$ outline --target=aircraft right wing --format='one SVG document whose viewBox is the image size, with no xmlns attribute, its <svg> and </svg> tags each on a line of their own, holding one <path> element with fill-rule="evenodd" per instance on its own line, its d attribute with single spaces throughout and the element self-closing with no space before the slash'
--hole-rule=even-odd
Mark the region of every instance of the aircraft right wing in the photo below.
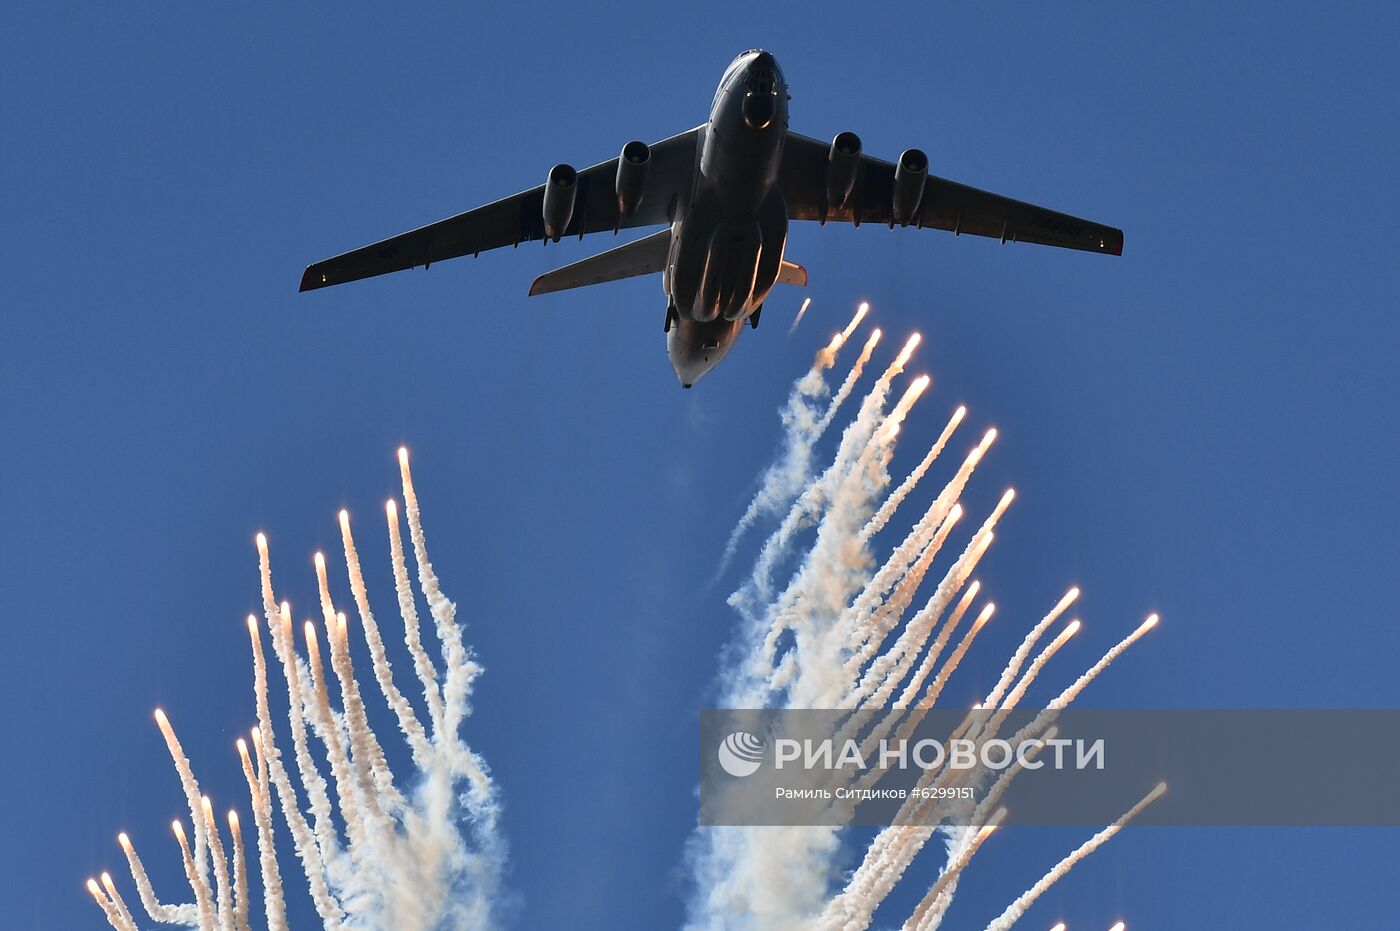
<svg viewBox="0 0 1400 931">
<path fill-rule="evenodd" d="M 1121 230 L 981 190 L 929 174 L 926 179 L 920 204 L 909 225 L 996 238 L 1002 241 L 1026 242 L 1121 256 L 1124 236 Z M 895 164 L 861 154 L 855 184 L 847 202 L 839 207 L 827 203 L 826 182 L 830 145 L 819 140 L 788 132 L 779 178 L 791 219 L 863 223 L 891 223 Z"/>
<path fill-rule="evenodd" d="M 544 185 L 539 186 L 487 205 L 311 265 L 305 271 L 299 290 L 307 291 L 467 255 L 545 238 L 542 208 Z M 671 220 L 678 198 L 689 194 L 696 169 L 700 127 L 665 139 L 650 147 L 650 157 L 642 199 L 631 216 L 623 216 L 618 209 L 615 184 L 618 160 L 617 156 L 578 172 L 574 211 L 563 235 L 567 236 L 661 224 Z"/>
</svg>

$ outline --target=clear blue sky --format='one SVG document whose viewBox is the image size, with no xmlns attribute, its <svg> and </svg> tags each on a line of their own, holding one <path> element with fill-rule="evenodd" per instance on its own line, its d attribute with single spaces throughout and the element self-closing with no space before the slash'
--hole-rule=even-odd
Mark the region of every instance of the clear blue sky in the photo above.
<svg viewBox="0 0 1400 931">
<path fill-rule="evenodd" d="M 1072 582 L 1085 588 L 1078 665 L 1153 609 L 1165 626 L 1085 696 L 1099 706 L 1394 706 L 1400 703 L 1397 297 L 1397 15 L 1389 5 L 1045 4 L 652 5 L 629 3 L 324 10 L 11 3 L 0 16 L 0 442 L 3 791 L 0 795 L 0 923 L 21 929 L 100 927 L 81 879 L 121 861 L 113 833 L 132 831 L 164 889 L 180 888 L 167 825 L 182 805 L 149 710 L 167 707 L 214 798 L 244 804 L 231 739 L 252 723 L 244 615 L 258 604 L 252 534 L 266 529 L 293 599 L 309 603 L 311 551 L 336 543 L 335 510 L 360 515 L 372 586 L 387 594 L 378 507 L 396 488 L 393 449 L 412 446 L 437 563 L 485 663 L 472 735 L 501 780 L 521 927 L 670 927 L 682 917 L 682 845 L 694 822 L 694 723 L 733 620 L 709 579 L 722 544 L 776 442 L 776 408 L 815 348 L 867 297 L 886 332 L 926 334 L 916 365 L 935 385 L 906 428 L 931 437 L 957 402 L 1004 433 L 971 494 L 984 507 L 1010 482 L 1022 493 L 983 576 L 1008 618 L 1028 618 Z M 802 294 L 779 291 L 756 332 L 694 392 L 680 392 L 664 355 L 660 282 L 646 279 L 527 301 L 531 277 L 605 243 L 524 248 L 302 296 L 295 289 L 304 264 L 537 183 L 555 161 L 584 165 L 699 123 L 726 62 L 751 45 L 773 49 L 791 81 L 793 129 L 817 137 L 855 129 L 873 154 L 923 146 L 935 173 L 1124 227 L 1122 260 L 911 231 L 796 227 L 788 256 L 809 266 L 814 306 L 793 338 L 784 332 Z M 1400 837 L 1395 830 L 1141 830 L 1121 837 L 1043 900 L 1025 924 L 1146 929 L 1394 926 Z M 1086 832 L 1030 830 L 987 846 L 959 893 L 958 927 L 988 918 Z"/>
</svg>

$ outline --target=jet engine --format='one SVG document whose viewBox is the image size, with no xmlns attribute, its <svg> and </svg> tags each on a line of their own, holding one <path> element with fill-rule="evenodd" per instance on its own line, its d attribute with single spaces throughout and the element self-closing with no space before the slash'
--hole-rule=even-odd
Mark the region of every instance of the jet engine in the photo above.
<svg viewBox="0 0 1400 931">
<path fill-rule="evenodd" d="M 862 146 L 860 138 L 853 132 L 842 132 L 835 137 L 830 148 L 826 185 L 827 203 L 830 207 L 843 207 L 852 192 L 856 178 Z"/>
<path fill-rule="evenodd" d="M 896 166 L 892 202 L 892 214 L 891 225 L 897 223 L 901 226 L 907 226 L 918 212 L 923 194 L 928 166 L 927 156 L 920 150 L 911 148 L 902 153 Z"/>
<path fill-rule="evenodd" d="M 545 235 L 557 243 L 569 224 L 573 213 L 577 191 L 577 171 L 570 165 L 562 163 L 553 167 L 549 172 L 544 188 L 542 211 Z"/>
<path fill-rule="evenodd" d="M 642 201 L 650 161 L 650 149 L 646 143 L 634 140 L 623 146 L 618 162 L 615 184 L 619 214 L 624 217 L 631 217 Z"/>
</svg>

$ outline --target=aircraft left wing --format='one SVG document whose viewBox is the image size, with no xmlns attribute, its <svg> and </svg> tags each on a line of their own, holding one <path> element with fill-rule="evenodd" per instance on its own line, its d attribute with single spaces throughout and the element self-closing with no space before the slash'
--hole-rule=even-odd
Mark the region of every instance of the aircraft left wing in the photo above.
<svg viewBox="0 0 1400 931">
<path fill-rule="evenodd" d="M 1026 242 L 1121 256 L 1124 236 L 1121 230 L 960 184 L 929 174 L 926 180 L 919 206 L 909 225 L 996 238 L 1004 242 Z M 830 144 L 790 132 L 786 137 L 779 182 L 786 199 L 790 219 L 891 224 L 895 164 L 861 154 L 854 187 L 846 203 L 839 207 L 827 204 L 826 181 Z"/>
<path fill-rule="evenodd" d="M 467 255 L 545 238 L 542 208 L 544 186 L 538 186 L 487 205 L 311 265 L 305 270 L 299 290 L 307 291 Z M 613 158 L 579 171 L 573 214 L 562 235 L 568 236 L 669 223 L 678 197 L 689 194 L 694 178 L 700 128 L 695 128 L 652 145 L 644 193 L 632 216 L 623 216 L 618 209 L 615 185 L 618 158 Z"/>
</svg>

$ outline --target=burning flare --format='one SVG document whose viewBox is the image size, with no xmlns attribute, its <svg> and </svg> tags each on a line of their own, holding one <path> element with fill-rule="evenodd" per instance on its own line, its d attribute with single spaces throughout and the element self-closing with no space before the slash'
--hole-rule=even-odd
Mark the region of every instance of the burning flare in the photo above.
<svg viewBox="0 0 1400 931">
<path fill-rule="evenodd" d="M 292 781 L 276 739 L 269 699 L 269 679 L 259 619 L 248 616 L 257 722 L 249 740 L 236 739 L 237 758 L 248 789 L 256 835 L 245 839 L 237 811 L 227 813 L 228 844 L 166 712 L 153 713 L 172 759 L 190 811 L 192 841 L 182 820 L 171 823 L 194 902 L 176 905 L 161 904 L 127 833 L 117 835 L 143 907 L 153 922 L 197 927 L 201 931 L 251 931 L 255 904 L 250 897 L 247 858 L 249 840 L 255 844 L 262 891 L 262 922 L 269 931 L 287 931 L 286 907 L 275 841 L 273 794 L 278 800 L 317 914 L 325 928 L 390 927 L 419 931 L 493 927 L 505 850 L 497 830 L 498 802 L 484 765 L 460 736 L 473 680 L 480 671 L 429 561 L 406 449 L 399 451 L 400 472 L 421 587 L 442 644 L 442 675 L 423 645 L 394 503 L 388 505 L 390 552 L 405 636 L 432 729 L 424 729 L 411 702 L 396 686 L 362 573 L 348 513 L 338 515 L 349 585 L 367 645 L 375 683 L 410 748 L 415 770 L 408 796 L 389 770 L 379 739 L 371 728 L 351 659 L 348 620 L 332 603 L 327 559 L 319 552 L 313 558 L 329 662 L 341 706 L 336 709 L 316 624 L 303 624 L 305 655 L 296 653 L 290 604 L 275 597 L 266 535 L 256 537 L 266 628 L 288 689 L 287 723 L 300 793 Z M 136 931 L 136 924 L 109 875 L 88 887 L 113 929 Z M 319 741 L 332 778 L 328 784 L 313 752 L 312 739 Z"/>
<path fill-rule="evenodd" d="M 995 610 L 989 601 L 944 656 L 982 587 L 972 579 L 1016 493 L 1008 489 L 978 528 L 959 527 L 963 490 L 998 436 L 989 428 L 907 533 L 884 555 L 876 552 L 877 537 L 931 469 L 968 411 L 958 406 L 925 456 L 891 493 L 887 467 L 914 404 L 930 387 L 927 375 L 911 383 L 891 407 L 889 389 L 921 341 L 914 333 L 862 400 L 824 472 L 809 467 L 820 433 L 791 425 L 814 422 L 784 413 L 790 436 L 802 436 L 802 466 L 791 473 L 792 507 L 760 549 L 752 574 L 729 599 L 745 619 L 721 677 L 718 700 L 729 707 L 909 709 L 900 719 L 879 716 L 866 734 L 862 716 L 851 716 L 842 728 L 869 750 L 896 724 L 906 739 L 939 697 Z M 827 882 L 842 873 L 844 833 L 837 827 L 731 828 L 698 832 L 689 855 L 696 883 L 687 921 L 690 928 L 814 927 L 852 931 L 867 928 L 924 846 L 941 830 L 948 835 L 947 864 L 904 923 L 905 929 L 935 929 L 952 906 L 959 878 L 1005 815 L 990 813 L 1021 767 L 1019 763 L 998 778 L 964 825 L 939 827 L 929 818 L 934 802 L 910 797 L 892 825 L 878 832 L 837 896 L 827 896 Z M 1072 587 L 1026 633 L 979 706 L 992 712 L 967 718 L 953 736 L 991 737 L 1083 627 L 1075 618 L 1046 641 L 1047 634 L 1080 596 Z M 1154 614 L 1070 684 L 1017 737 L 1054 734 L 1054 719 L 1096 676 L 1157 623 Z M 1156 792 L 1065 860 L 1007 911 L 1017 913 L 1154 799 Z M 921 609 L 913 607 L 947 540 L 961 545 Z M 923 788 L 946 787 L 973 777 L 934 769 L 919 780 Z M 749 508 L 726 551 L 726 562 L 741 531 L 775 508 Z M 871 788 L 881 775 L 876 771 L 849 778 L 856 788 Z M 839 350 L 850 329 L 834 338 L 828 352 Z M 835 356 L 819 357 L 829 367 Z"/>
</svg>

